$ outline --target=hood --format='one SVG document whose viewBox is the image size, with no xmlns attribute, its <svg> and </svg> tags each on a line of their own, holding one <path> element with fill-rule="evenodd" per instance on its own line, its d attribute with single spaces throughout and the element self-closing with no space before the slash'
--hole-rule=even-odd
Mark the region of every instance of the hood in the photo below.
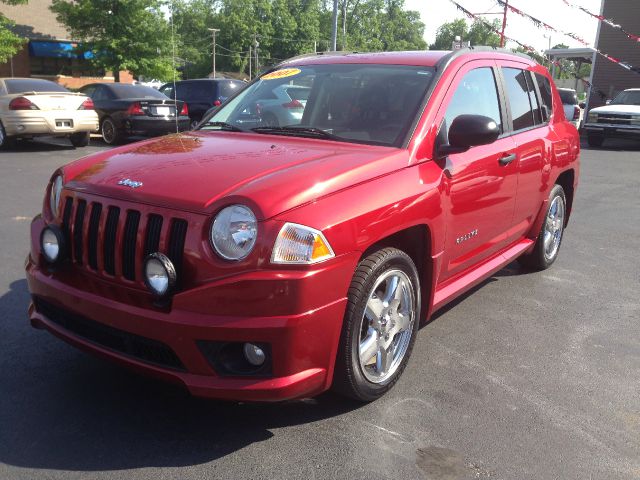
<svg viewBox="0 0 640 480">
<path fill-rule="evenodd" d="M 407 150 L 304 138 L 215 131 L 170 135 L 117 148 L 89 156 L 72 163 L 64 168 L 65 188 L 104 196 L 202 213 L 210 213 L 228 203 L 243 202 L 252 207 L 259 218 L 265 219 L 355 184 L 383 175 L 407 166 L 409 155 Z"/>
<path fill-rule="evenodd" d="M 594 108 L 589 111 L 591 112 L 601 114 L 636 114 L 640 115 L 640 106 L 636 105 L 605 105 L 605 106 Z"/>
</svg>

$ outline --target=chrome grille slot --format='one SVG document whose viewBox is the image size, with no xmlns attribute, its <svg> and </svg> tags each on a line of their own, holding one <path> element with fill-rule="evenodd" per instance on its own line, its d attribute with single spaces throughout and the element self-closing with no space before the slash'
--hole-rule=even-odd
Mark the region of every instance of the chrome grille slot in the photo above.
<svg viewBox="0 0 640 480">
<path fill-rule="evenodd" d="M 171 228 L 169 238 L 169 242 L 167 250 L 167 255 L 174 265 L 175 266 L 178 279 L 181 279 L 181 272 L 184 247 L 188 225 L 186 220 L 181 219 L 172 219 Z"/>
<path fill-rule="evenodd" d="M 116 238 L 120 213 L 120 209 L 117 207 L 109 207 L 105 228 L 103 249 L 104 263 L 104 268 L 105 272 L 111 275 L 115 275 L 115 250 Z"/>
<path fill-rule="evenodd" d="M 90 267 L 95 270 L 98 270 L 98 241 L 99 227 L 102 210 L 102 205 L 99 203 L 93 203 L 89 222 L 88 243 L 88 262 Z"/>
<path fill-rule="evenodd" d="M 136 254 L 136 247 L 137 235 L 140 218 L 140 212 L 133 210 L 128 210 L 126 218 L 122 250 L 122 272 L 124 277 L 129 280 L 135 280 Z"/>
<path fill-rule="evenodd" d="M 144 250 L 144 259 L 150 254 L 158 251 L 160 242 L 161 233 L 163 222 L 163 217 L 156 214 L 150 214 L 148 219 Z"/>
<path fill-rule="evenodd" d="M 79 264 L 83 264 L 83 235 L 84 219 L 86 207 L 86 200 L 79 200 L 77 206 L 73 231 L 73 249 L 75 262 Z"/>
</svg>

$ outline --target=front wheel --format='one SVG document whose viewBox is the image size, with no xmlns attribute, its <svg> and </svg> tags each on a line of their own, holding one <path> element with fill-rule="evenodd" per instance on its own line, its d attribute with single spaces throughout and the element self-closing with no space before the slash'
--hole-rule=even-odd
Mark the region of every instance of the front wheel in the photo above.
<svg viewBox="0 0 640 480">
<path fill-rule="evenodd" d="M 562 187 L 556 184 L 552 189 L 549 196 L 548 206 L 545 218 L 536 242 L 534 249 L 530 254 L 524 255 L 519 258 L 519 262 L 524 266 L 533 270 L 543 270 L 550 267 L 554 263 L 558 256 L 561 243 L 566 222 L 566 197 Z"/>
<path fill-rule="evenodd" d="M 340 393 L 358 400 L 368 402 L 379 398 L 395 384 L 403 372 L 413 347 L 419 323 L 420 301 L 420 286 L 416 266 L 407 254 L 395 248 L 384 248 L 370 255 L 359 263 L 351 283 L 335 369 L 333 388 Z"/>
<path fill-rule="evenodd" d="M 90 132 L 79 132 L 70 135 L 70 140 L 71 144 L 75 147 L 85 147 L 89 145 L 90 141 Z"/>
</svg>

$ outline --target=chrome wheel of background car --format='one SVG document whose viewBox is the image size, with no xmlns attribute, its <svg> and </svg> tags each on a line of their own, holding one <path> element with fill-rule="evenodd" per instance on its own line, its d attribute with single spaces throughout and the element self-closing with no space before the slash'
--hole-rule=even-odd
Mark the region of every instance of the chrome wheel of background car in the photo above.
<svg viewBox="0 0 640 480">
<path fill-rule="evenodd" d="M 369 296 L 361 323 L 359 349 L 358 355 L 361 369 L 366 379 L 374 383 L 381 383 L 390 378 L 401 364 L 411 340 L 415 318 L 416 302 L 414 296 L 414 290 L 411 280 L 403 271 L 395 269 L 386 272 L 378 278 Z"/>
<path fill-rule="evenodd" d="M 190 124 L 190 129 L 193 130 L 195 129 L 200 122 L 196 120 L 192 120 Z"/>
<path fill-rule="evenodd" d="M 114 144 L 117 137 L 116 127 L 111 120 L 107 118 L 103 121 L 102 126 L 102 131 L 101 131 L 104 142 L 108 144 Z"/>
<path fill-rule="evenodd" d="M 565 214 L 566 208 L 563 196 L 557 195 L 553 199 L 549 208 L 545 223 L 543 235 L 544 247 L 544 252 L 546 260 L 551 260 L 557 255 L 560 245 L 564 228 Z"/>
</svg>

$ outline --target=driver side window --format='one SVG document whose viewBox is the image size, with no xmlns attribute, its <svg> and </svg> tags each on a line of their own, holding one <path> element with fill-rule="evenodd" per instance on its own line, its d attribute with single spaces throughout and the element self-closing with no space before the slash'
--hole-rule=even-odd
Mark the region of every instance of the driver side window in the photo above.
<svg viewBox="0 0 640 480">
<path fill-rule="evenodd" d="M 447 129 L 458 115 L 468 114 L 483 115 L 494 120 L 502 132 L 503 130 L 500 111 L 500 106 L 495 77 L 492 68 L 488 67 L 482 67 L 470 71 L 464 75 L 455 92 L 447 108 L 445 115 L 445 119 L 446 123 L 444 128 Z"/>
</svg>

